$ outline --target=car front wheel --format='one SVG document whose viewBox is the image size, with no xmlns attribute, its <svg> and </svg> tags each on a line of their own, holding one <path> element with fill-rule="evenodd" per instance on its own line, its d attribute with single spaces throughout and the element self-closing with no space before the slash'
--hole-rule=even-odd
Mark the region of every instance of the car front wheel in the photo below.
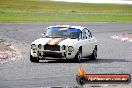
<svg viewBox="0 0 132 88">
<path fill-rule="evenodd" d="M 95 47 L 92 54 L 90 58 L 90 60 L 96 60 L 97 58 L 97 46 L 95 46 Z"/>
<path fill-rule="evenodd" d="M 80 62 L 82 57 L 82 53 L 78 50 L 78 51 L 75 56 L 74 59 L 75 62 Z"/>
<path fill-rule="evenodd" d="M 39 58 L 38 60 L 37 57 L 32 57 L 31 53 L 30 56 L 30 61 L 33 62 L 39 62 Z"/>
</svg>

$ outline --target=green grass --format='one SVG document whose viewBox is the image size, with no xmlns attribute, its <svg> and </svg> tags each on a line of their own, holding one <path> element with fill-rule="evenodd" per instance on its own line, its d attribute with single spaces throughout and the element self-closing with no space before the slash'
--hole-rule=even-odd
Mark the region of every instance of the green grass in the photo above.
<svg viewBox="0 0 132 88">
<path fill-rule="evenodd" d="M 103 4 L 95 4 L 77 3 L 59 2 L 54 2 L 46 0 L 45 1 L 25 0 L 0 0 L 0 22 L 70 22 L 68 21 L 73 22 L 132 22 L 132 5 L 121 5 Z"/>
</svg>

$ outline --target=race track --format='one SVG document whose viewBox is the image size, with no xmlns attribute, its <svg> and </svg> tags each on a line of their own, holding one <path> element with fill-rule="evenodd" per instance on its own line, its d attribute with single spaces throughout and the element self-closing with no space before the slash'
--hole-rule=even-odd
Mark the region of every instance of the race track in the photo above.
<svg viewBox="0 0 132 88">
<path fill-rule="evenodd" d="M 21 57 L 16 59 L 17 60 L 12 61 L 2 64 L 0 64 L 0 88 L 33 88 L 54 87 L 58 86 L 63 87 L 67 86 L 71 87 L 74 86 L 78 86 L 75 79 L 77 71 L 77 69 L 81 64 L 86 71 L 86 72 L 92 74 L 92 73 L 96 74 L 101 73 L 101 74 L 106 73 L 114 73 L 112 74 L 121 73 L 131 74 L 132 76 L 132 42 L 123 41 L 125 42 L 115 40 L 109 37 L 112 35 L 119 33 L 125 32 L 132 33 L 132 23 L 91 23 L 83 22 L 85 23 L 80 22 L 78 23 L 70 22 L 66 23 L 62 23 L 56 22 L 58 23 L 0 23 L 0 37 L 12 45 L 17 48 L 17 50 L 21 53 Z M 81 63 L 73 63 L 70 61 L 63 61 L 59 62 L 55 61 L 41 61 L 41 63 L 31 63 L 29 59 L 30 50 L 30 46 L 31 42 L 40 37 L 45 27 L 47 27 L 51 25 L 59 25 L 57 24 L 62 24 L 79 25 L 88 27 L 92 32 L 98 41 L 98 58 L 96 61 L 84 60 L 83 59 Z M 117 86 L 119 85 L 113 84 Z M 128 84 L 131 86 L 132 84 Z"/>
</svg>

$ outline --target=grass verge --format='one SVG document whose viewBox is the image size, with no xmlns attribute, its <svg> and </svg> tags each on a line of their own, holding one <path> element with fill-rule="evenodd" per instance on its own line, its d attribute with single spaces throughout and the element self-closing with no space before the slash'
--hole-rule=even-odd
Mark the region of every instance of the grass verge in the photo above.
<svg viewBox="0 0 132 88">
<path fill-rule="evenodd" d="M 103 4 L 96 4 L 78 3 L 59 2 L 47 1 L 41 1 L 23 0 L 0 0 L 0 22 L 70 22 L 68 21 L 73 22 L 132 22 L 132 5 L 121 5 Z"/>
</svg>

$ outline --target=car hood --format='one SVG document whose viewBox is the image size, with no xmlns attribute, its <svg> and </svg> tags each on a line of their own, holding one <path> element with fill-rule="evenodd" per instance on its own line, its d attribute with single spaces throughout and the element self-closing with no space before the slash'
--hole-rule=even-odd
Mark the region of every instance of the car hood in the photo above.
<svg viewBox="0 0 132 88">
<path fill-rule="evenodd" d="M 32 44 L 36 44 L 36 45 L 40 44 L 45 45 L 46 43 L 52 39 L 53 38 L 40 38 L 38 39 L 33 42 L 32 43 Z"/>
<path fill-rule="evenodd" d="M 63 38 L 40 38 L 38 39 L 31 43 L 33 44 L 37 44 L 35 45 L 42 44 L 43 45 L 48 44 L 55 45 L 53 44 L 60 45 L 66 45 L 71 46 L 75 44 L 77 41 L 78 43 L 78 39 L 74 39 L 66 38 L 67 39 Z"/>
<path fill-rule="evenodd" d="M 71 46 L 77 43 L 78 41 L 78 39 L 74 39 L 66 38 L 68 39 L 64 39 L 61 43 L 60 41 L 59 45 L 66 45 Z"/>
</svg>

